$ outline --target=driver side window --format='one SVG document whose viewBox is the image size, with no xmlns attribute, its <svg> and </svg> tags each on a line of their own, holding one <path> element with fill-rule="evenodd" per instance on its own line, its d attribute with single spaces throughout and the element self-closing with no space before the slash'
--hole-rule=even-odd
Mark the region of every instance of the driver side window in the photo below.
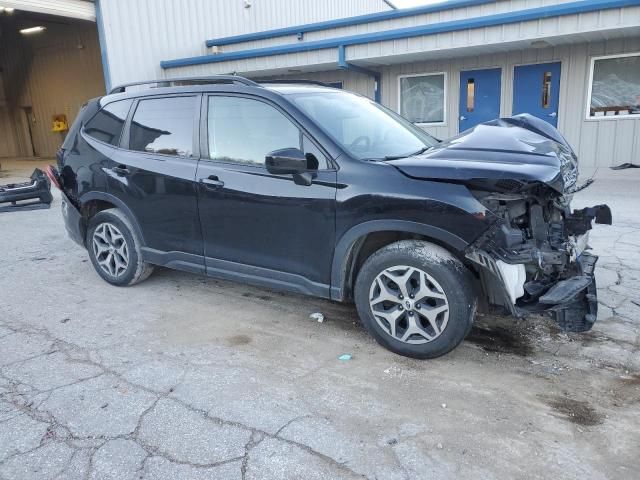
<svg viewBox="0 0 640 480">
<path fill-rule="evenodd" d="M 266 155 L 275 150 L 290 148 L 294 148 L 303 150 L 313 144 L 307 140 L 303 140 L 304 136 L 297 126 L 292 123 L 287 117 L 271 105 L 257 100 L 240 97 L 210 96 L 208 102 L 208 135 L 209 157 L 214 160 L 249 165 L 264 165 Z M 310 153 L 316 155 L 320 152 L 315 147 Z"/>
</svg>

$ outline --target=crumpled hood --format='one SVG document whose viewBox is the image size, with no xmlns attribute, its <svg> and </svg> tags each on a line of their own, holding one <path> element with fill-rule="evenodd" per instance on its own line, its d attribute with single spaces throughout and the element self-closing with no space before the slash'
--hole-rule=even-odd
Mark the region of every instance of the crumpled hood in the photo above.
<svg viewBox="0 0 640 480">
<path fill-rule="evenodd" d="M 484 123 L 442 142 L 422 155 L 387 161 L 409 177 L 437 180 L 448 180 L 468 182 L 502 191 L 515 191 L 525 185 L 541 182 L 562 193 L 572 188 L 577 180 L 577 159 L 572 149 L 558 131 L 546 122 L 528 114 L 522 114 L 511 117 L 499 119 Z"/>
</svg>

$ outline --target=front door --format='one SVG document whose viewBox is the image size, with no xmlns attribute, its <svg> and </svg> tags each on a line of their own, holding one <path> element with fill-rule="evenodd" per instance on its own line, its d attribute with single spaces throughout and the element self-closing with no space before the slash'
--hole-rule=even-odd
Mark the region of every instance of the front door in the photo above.
<svg viewBox="0 0 640 480">
<path fill-rule="evenodd" d="M 203 111 L 201 131 L 207 146 L 201 144 L 202 156 L 198 165 L 197 176 L 199 183 L 199 213 L 203 231 L 205 260 L 207 273 L 310 294 L 328 296 L 331 265 L 335 241 L 335 216 L 336 172 L 316 144 L 277 106 L 255 97 L 210 95 Z M 265 167 L 265 157 L 269 152 L 283 148 L 300 148 L 310 159 L 309 167 L 313 174 L 312 185 L 306 185 L 293 175 L 270 174 Z"/>
<path fill-rule="evenodd" d="M 501 81 L 501 74 L 502 70 L 499 68 L 492 69 L 488 69 L 465 71 L 460 71 L 460 82 L 459 131 L 461 132 L 476 126 L 477 124 L 500 117 Z"/>
<path fill-rule="evenodd" d="M 546 121 L 555 127 L 557 127 L 561 66 L 560 62 L 518 66 L 514 69 L 513 114 L 528 113 Z"/>
</svg>

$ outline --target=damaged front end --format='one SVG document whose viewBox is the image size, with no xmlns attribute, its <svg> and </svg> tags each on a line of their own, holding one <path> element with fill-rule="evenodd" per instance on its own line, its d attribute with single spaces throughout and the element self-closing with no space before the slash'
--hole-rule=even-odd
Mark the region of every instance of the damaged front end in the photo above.
<svg viewBox="0 0 640 480">
<path fill-rule="evenodd" d="M 516 193 L 502 193 L 473 190 L 474 195 L 496 219 L 491 228 L 466 249 L 466 257 L 479 266 L 480 280 L 489 304 L 506 308 L 512 315 L 523 316 L 534 313 L 546 313 L 551 315 L 564 331 L 581 332 L 589 330 L 595 322 L 597 315 L 597 296 L 594 272 L 597 256 L 588 252 L 588 238 L 592 223 L 611 224 L 611 212 L 608 206 L 604 205 L 570 211 L 571 193 L 561 194 L 544 184 L 533 184 Z"/>
</svg>

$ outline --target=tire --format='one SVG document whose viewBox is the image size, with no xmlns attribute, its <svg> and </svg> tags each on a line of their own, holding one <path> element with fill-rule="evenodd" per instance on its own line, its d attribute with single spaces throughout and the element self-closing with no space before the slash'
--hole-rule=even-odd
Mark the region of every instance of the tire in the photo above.
<svg viewBox="0 0 640 480">
<path fill-rule="evenodd" d="M 145 280 L 153 272 L 153 266 L 142 261 L 141 243 L 129 219 L 119 209 L 113 208 L 99 212 L 91 218 L 88 225 L 86 240 L 86 244 L 90 259 L 97 273 L 107 282 L 116 286 L 130 286 Z"/>
<path fill-rule="evenodd" d="M 461 343 L 470 331 L 475 316 L 477 301 L 473 286 L 471 274 L 462 263 L 444 248 L 424 241 L 406 240 L 391 244 L 377 251 L 367 259 L 358 273 L 354 293 L 357 310 L 364 327 L 380 344 L 397 354 L 418 359 L 429 359 L 441 356 L 451 351 Z M 404 283 L 404 290 L 399 286 Z"/>
</svg>

